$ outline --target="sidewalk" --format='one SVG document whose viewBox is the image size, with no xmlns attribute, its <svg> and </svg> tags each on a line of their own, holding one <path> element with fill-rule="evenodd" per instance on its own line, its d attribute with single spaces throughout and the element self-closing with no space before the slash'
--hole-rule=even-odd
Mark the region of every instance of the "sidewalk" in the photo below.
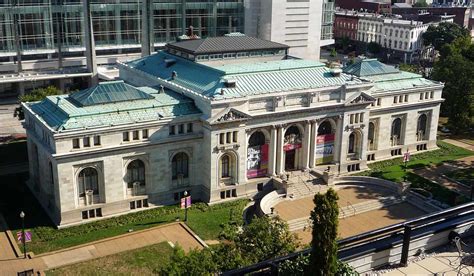
<svg viewBox="0 0 474 276">
<path fill-rule="evenodd" d="M 202 248 L 206 246 L 185 224 L 179 223 L 169 224 L 131 233 L 94 242 L 89 243 L 74 247 L 35 256 L 31 259 L 19 259 L 0 261 L 0 275 L 17 275 L 17 272 L 31 269 L 44 271 L 55 268 L 102 257 L 159 243 L 164 241 L 168 241 L 174 244 L 179 244 L 186 252 L 194 248 Z M 2 246 L 4 242 L 0 240 Z"/>
<path fill-rule="evenodd" d="M 470 144 L 462 142 L 457 140 L 449 139 L 444 139 L 443 141 L 450 144 L 463 148 L 473 151 L 474 151 L 474 146 Z"/>
</svg>

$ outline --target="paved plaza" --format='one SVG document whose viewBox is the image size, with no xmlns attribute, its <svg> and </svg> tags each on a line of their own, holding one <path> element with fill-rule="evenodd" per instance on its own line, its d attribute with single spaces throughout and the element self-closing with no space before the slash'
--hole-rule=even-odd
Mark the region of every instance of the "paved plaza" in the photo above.
<svg viewBox="0 0 474 276">
<path fill-rule="evenodd" d="M 410 204 L 405 202 L 381 208 L 381 209 L 370 211 L 358 214 L 357 215 L 345 218 L 339 220 L 339 234 L 340 238 L 344 238 L 363 233 L 372 230 L 380 228 L 401 222 L 423 215 L 425 212 Z M 303 230 L 295 231 L 303 244 L 310 244 L 312 237 L 311 232 L 311 228 L 307 228 Z"/>
<path fill-rule="evenodd" d="M 382 189 L 373 189 L 361 186 L 352 186 L 340 187 L 336 186 L 335 188 L 339 197 L 338 203 L 339 207 L 345 207 L 350 204 L 352 205 L 364 202 L 370 200 L 374 200 L 391 195 L 389 191 Z M 284 220 L 289 221 L 291 220 L 310 216 L 310 212 L 314 209 L 313 196 L 306 197 L 294 200 L 286 200 L 276 205 L 274 211 Z"/>
</svg>

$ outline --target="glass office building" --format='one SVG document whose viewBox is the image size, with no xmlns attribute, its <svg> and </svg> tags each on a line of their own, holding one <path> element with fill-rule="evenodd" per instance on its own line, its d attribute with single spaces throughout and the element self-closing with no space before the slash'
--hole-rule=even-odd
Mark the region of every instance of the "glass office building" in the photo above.
<svg viewBox="0 0 474 276">
<path fill-rule="evenodd" d="M 98 64 L 110 64 L 117 56 L 141 53 L 144 30 L 150 30 L 150 43 L 156 49 L 186 33 L 189 26 L 193 26 L 194 34 L 204 38 L 210 36 L 219 36 L 231 32 L 243 32 L 244 18 L 244 7 L 243 0 L 90 0 L 90 16 L 84 12 L 84 0 L 3 0 L 0 4 L 0 75 L 42 70 L 64 69 L 75 67 L 74 72 L 79 72 L 86 67 L 83 60 L 86 50 L 85 34 L 87 33 L 85 21 L 90 18 L 95 46 Z M 8 90 L 16 90 L 12 82 L 0 81 L 0 97 L 16 93 Z M 27 84 L 19 90 L 29 90 Z M 149 24 L 149 29 L 144 29 L 144 24 Z M 32 86 L 40 86 L 37 81 Z"/>
</svg>

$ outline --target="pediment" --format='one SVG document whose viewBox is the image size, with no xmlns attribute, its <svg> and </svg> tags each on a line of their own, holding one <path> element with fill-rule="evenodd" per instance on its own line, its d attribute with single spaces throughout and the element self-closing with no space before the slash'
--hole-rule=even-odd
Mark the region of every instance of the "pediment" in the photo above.
<svg viewBox="0 0 474 276">
<path fill-rule="evenodd" d="M 360 93 L 360 94 L 353 97 L 352 97 L 346 101 L 345 105 L 355 105 L 370 104 L 376 101 L 377 100 L 373 97 L 363 92 Z"/>
<path fill-rule="evenodd" d="M 211 125 L 212 124 L 229 123 L 243 121 L 247 120 L 251 118 L 251 116 L 243 112 L 237 110 L 233 108 L 227 108 L 227 109 L 217 115 L 210 120 Z"/>
</svg>

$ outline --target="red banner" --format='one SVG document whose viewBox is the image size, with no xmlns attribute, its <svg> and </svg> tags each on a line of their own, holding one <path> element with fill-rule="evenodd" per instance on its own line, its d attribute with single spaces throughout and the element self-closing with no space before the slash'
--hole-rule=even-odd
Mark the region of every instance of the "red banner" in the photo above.
<svg viewBox="0 0 474 276">
<path fill-rule="evenodd" d="M 301 142 L 300 144 L 287 144 L 283 146 L 284 151 L 288 151 L 301 148 L 302 146 Z"/>
</svg>

